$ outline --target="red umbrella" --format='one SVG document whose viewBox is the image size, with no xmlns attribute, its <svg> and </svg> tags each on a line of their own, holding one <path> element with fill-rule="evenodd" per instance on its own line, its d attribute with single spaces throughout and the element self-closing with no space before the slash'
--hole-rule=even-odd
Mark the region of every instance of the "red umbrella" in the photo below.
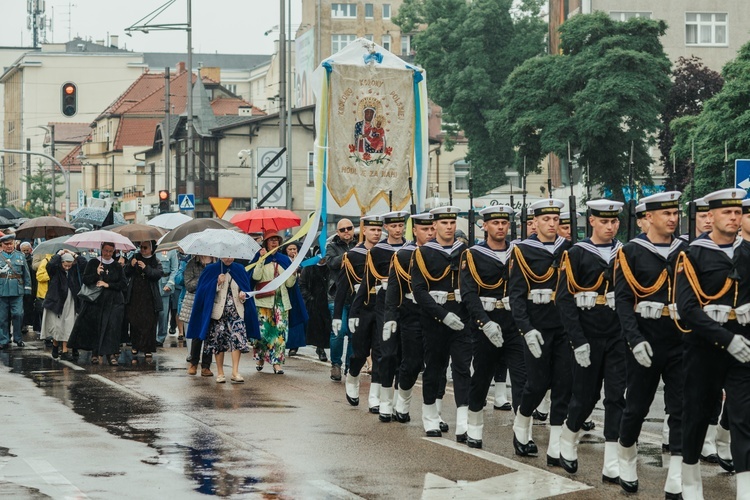
<svg viewBox="0 0 750 500">
<path fill-rule="evenodd" d="M 279 231 L 293 227 L 299 226 L 301 221 L 300 217 L 290 210 L 273 208 L 261 208 L 234 215 L 229 221 L 241 229 L 246 233 L 258 233 L 272 230 Z"/>
</svg>

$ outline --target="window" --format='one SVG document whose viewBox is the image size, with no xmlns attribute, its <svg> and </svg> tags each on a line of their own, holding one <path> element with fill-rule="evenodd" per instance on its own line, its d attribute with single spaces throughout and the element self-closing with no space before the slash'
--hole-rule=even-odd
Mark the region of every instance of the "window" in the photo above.
<svg viewBox="0 0 750 500">
<path fill-rule="evenodd" d="M 352 34 L 347 35 L 332 35 L 331 40 L 331 53 L 335 53 L 342 49 L 347 45 L 352 42 L 356 39 L 356 35 Z"/>
<path fill-rule="evenodd" d="M 374 38 L 372 34 L 366 34 L 364 38 L 371 42 L 374 41 Z"/>
<path fill-rule="evenodd" d="M 651 12 L 641 12 L 619 11 L 609 11 L 610 18 L 614 20 L 623 22 L 633 18 L 638 18 L 651 19 Z"/>
<path fill-rule="evenodd" d="M 401 54 L 402 56 L 406 56 L 411 54 L 410 41 L 411 43 L 411 36 L 402 34 L 401 37 Z"/>
<path fill-rule="evenodd" d="M 728 26 L 726 13 L 686 13 L 686 45 L 717 45 L 724 46 L 728 45 Z"/>
<path fill-rule="evenodd" d="M 365 18 L 368 19 L 373 19 L 374 17 L 374 8 L 372 3 L 369 3 L 365 4 Z"/>
<path fill-rule="evenodd" d="M 469 179 L 470 165 L 463 160 L 459 160 L 453 164 L 454 170 L 454 191 L 469 191 Z"/>
<path fill-rule="evenodd" d="M 155 162 L 149 162 L 149 184 L 144 191 L 147 193 L 155 193 L 156 177 L 156 166 Z"/>
<path fill-rule="evenodd" d="M 382 44 L 383 48 L 389 51 L 391 51 L 391 36 L 389 35 L 383 35 L 382 38 Z"/>
<path fill-rule="evenodd" d="M 308 154 L 307 177 L 307 186 L 314 186 L 314 177 L 315 173 L 314 171 L 315 167 L 314 160 L 314 152 L 309 150 Z"/>
<path fill-rule="evenodd" d="M 357 18 L 357 4 L 333 3 L 331 6 L 331 18 Z"/>
<path fill-rule="evenodd" d="M 391 17 L 391 5 L 389 4 L 383 4 L 382 7 L 382 15 L 383 19 L 390 19 Z"/>
</svg>

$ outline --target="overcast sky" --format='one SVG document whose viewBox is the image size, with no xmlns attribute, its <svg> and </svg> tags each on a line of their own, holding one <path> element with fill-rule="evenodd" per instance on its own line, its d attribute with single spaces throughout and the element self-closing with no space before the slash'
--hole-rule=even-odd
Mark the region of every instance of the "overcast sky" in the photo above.
<svg viewBox="0 0 750 500">
<path fill-rule="evenodd" d="M 134 32 L 132 37 L 125 36 L 125 30 L 168 0 L 46 0 L 46 17 L 53 19 L 53 31 L 47 30 L 48 42 L 64 42 L 73 37 L 90 38 L 94 41 L 106 39 L 108 35 L 120 35 L 120 46 L 139 52 L 186 52 L 186 31 L 153 31 L 148 34 Z M 193 36 L 193 47 L 195 52 L 211 53 L 258 54 L 272 54 L 274 40 L 278 39 L 278 28 L 265 37 L 263 33 L 279 24 L 279 0 L 192 0 Z M 2 29 L 0 33 L 0 46 L 32 46 L 32 32 L 26 29 L 27 20 L 27 0 L 2 0 Z M 177 0 L 153 22 L 158 23 L 185 23 L 187 15 L 187 0 Z M 297 30 L 301 16 L 301 0 L 291 0 L 292 34 Z M 289 15 L 289 0 L 284 0 L 286 9 Z"/>
</svg>

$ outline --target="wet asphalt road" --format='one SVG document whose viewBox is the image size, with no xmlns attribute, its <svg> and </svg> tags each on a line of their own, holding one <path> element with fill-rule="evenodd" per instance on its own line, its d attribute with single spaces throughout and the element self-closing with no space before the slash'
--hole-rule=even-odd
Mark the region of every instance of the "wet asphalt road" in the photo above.
<svg viewBox="0 0 750 500">
<path fill-rule="evenodd" d="M 544 459 L 548 434 L 547 425 L 534 425 L 534 438 L 540 449 L 540 458 L 519 458 L 512 455 L 512 412 L 493 411 L 491 403 L 485 411 L 484 450 L 471 450 L 454 442 L 455 409 L 449 386 L 442 415 L 452 429 L 440 439 L 423 438 L 418 391 L 415 395 L 409 424 L 381 423 L 366 411 L 367 377 L 362 376 L 362 406 L 350 407 L 345 400 L 343 384 L 329 381 L 329 365 L 318 361 L 312 348 L 302 348 L 299 356 L 288 359 L 284 375 L 274 375 L 269 367 L 257 374 L 250 355 L 243 355 L 240 369 L 246 384 L 217 384 L 214 378 L 186 375 L 185 347 L 170 336 L 171 346 L 159 350 L 152 361 L 132 365 L 129 351 L 123 354 L 117 367 L 91 365 L 87 352 L 76 363 L 55 361 L 40 341 L 27 341 L 27 347 L 0 352 L 0 416 L 4 424 L 0 439 L 0 496 L 7 498 L 197 498 L 208 495 L 242 498 L 521 498 L 525 500 L 553 496 L 578 499 L 661 498 L 668 456 L 661 453 L 662 394 L 660 390 L 640 439 L 639 456 L 640 493 L 626 496 L 618 487 L 601 483 L 603 447 L 601 406 L 593 414 L 598 427 L 583 438 L 579 451 L 579 472 L 572 477 L 559 468 L 548 468 Z M 734 479 L 715 465 L 703 464 L 705 498 L 735 498 Z"/>
</svg>

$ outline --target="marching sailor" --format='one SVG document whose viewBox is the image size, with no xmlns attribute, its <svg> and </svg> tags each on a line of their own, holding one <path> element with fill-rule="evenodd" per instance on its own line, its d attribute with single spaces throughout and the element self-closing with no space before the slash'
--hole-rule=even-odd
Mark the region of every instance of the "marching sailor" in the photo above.
<svg viewBox="0 0 750 500">
<path fill-rule="evenodd" d="M 617 252 L 622 245 L 615 237 L 619 226 L 619 215 L 624 203 L 604 199 L 586 202 L 590 210 L 589 222 L 592 227 L 592 236 L 577 243 L 563 255 L 556 300 L 574 356 L 571 400 L 560 440 L 560 464 L 570 474 L 578 470 L 577 449 L 579 435 L 584 423 L 598 401 L 604 384 L 604 428 L 605 446 L 603 474 L 603 481 L 616 482 L 619 476 L 617 450 L 620 422 L 625 405 L 626 365 L 626 350 L 615 308 L 615 296 L 612 284 L 612 269 Z"/>
<path fill-rule="evenodd" d="M 415 250 L 410 274 L 414 297 L 421 311 L 425 366 L 423 377 L 423 424 L 427 437 L 441 437 L 439 409 L 436 402 L 441 391 L 441 380 L 445 373 L 450 359 L 457 410 L 456 425 L 456 441 L 465 442 L 467 438 L 469 389 L 472 351 L 472 340 L 467 326 L 468 313 L 464 304 L 460 302 L 459 275 L 460 256 L 467 247 L 455 238 L 456 220 L 459 209 L 453 206 L 445 206 L 430 210 L 435 219 L 436 237 Z"/>
<path fill-rule="evenodd" d="M 631 352 L 627 352 L 627 399 L 620 426 L 618 450 L 620 486 L 627 492 L 635 492 L 638 488 L 636 442 L 648 413 L 661 378 L 664 382 L 665 401 L 669 418 L 669 448 L 671 455 L 665 488 L 666 498 L 679 498 L 681 491 L 680 473 L 681 463 L 683 371 L 682 366 L 682 336 L 670 315 L 674 316 L 676 310 L 671 302 L 674 265 L 681 250 L 686 248 L 686 241 L 673 237 L 678 221 L 680 192 L 672 191 L 644 197 L 641 201 L 645 206 L 645 220 L 649 225 L 647 233 L 639 235 L 622 247 L 618 253 L 614 273 L 616 308 L 623 334 Z"/>
<path fill-rule="evenodd" d="M 694 200 L 696 213 L 695 218 L 695 232 L 694 237 L 696 238 L 706 232 L 710 232 L 712 227 L 712 220 L 709 216 L 709 205 L 705 198 L 699 198 Z M 686 241 L 690 241 L 690 235 L 686 233 L 679 236 Z"/>
<path fill-rule="evenodd" d="M 381 216 L 366 216 L 361 218 L 364 241 L 344 254 L 342 261 L 341 271 L 337 279 L 332 328 L 334 332 L 338 332 L 341 327 L 342 314 L 346 303 L 351 303 L 361 286 L 365 271 L 368 252 L 373 246 L 379 242 L 382 232 L 383 221 Z M 352 322 L 352 310 L 350 309 L 349 327 L 352 332 L 352 338 L 353 350 L 345 384 L 347 402 L 353 406 L 357 406 L 359 402 L 360 371 L 364 365 L 370 352 L 372 345 L 364 335 L 355 336 L 355 332 L 351 330 Z M 373 366 L 373 384 L 375 380 L 377 372 Z M 377 363 L 374 356 L 373 364 Z"/>
<path fill-rule="evenodd" d="M 559 441 L 570 397 L 571 381 L 570 351 L 558 310 L 554 304 L 556 287 L 558 279 L 558 266 L 563 253 L 571 244 L 557 233 L 560 211 L 564 203 L 555 199 L 544 199 L 532 204 L 536 234 L 514 245 L 510 274 L 509 290 L 511 310 L 514 321 L 526 343 L 525 356 L 527 379 L 513 425 L 513 443 L 516 455 L 525 456 L 536 454 L 538 450 L 532 439 L 532 413 L 542 400 L 547 390 L 551 388 L 550 427 L 550 437 L 547 458 L 548 465 L 559 465 Z"/>
<path fill-rule="evenodd" d="M 386 291 L 383 332 L 383 348 L 395 338 L 401 348 L 401 362 L 398 368 L 398 395 L 393 413 L 397 422 L 406 423 L 410 421 L 410 408 L 413 388 L 424 365 L 424 347 L 420 317 L 420 310 L 415 301 L 411 288 L 411 278 L 409 272 L 414 250 L 434 238 L 435 231 L 432 213 L 424 213 L 411 216 L 414 241 L 408 242 L 399 249 L 393 257 L 389 273 L 388 286 Z M 443 427 L 440 431 L 447 432 L 447 428 Z"/>
<path fill-rule="evenodd" d="M 493 205 L 478 212 L 483 218 L 483 227 L 487 237 L 486 241 L 476 244 L 463 253 L 461 261 L 460 287 L 462 300 L 470 312 L 471 330 L 474 337 L 474 348 L 473 371 L 469 393 L 468 433 L 467 443 L 470 448 L 482 448 L 483 412 L 490 385 L 499 362 L 508 367 L 511 376 L 513 409 L 516 410 L 521 400 L 521 393 L 526 381 L 526 370 L 524 360 L 524 342 L 513 321 L 507 295 L 508 271 L 507 265 L 512 251 L 511 245 L 506 239 L 513 208 L 506 205 Z"/>
<path fill-rule="evenodd" d="M 379 413 L 379 421 L 390 422 L 392 417 L 392 402 L 394 394 L 393 385 L 398 364 L 398 346 L 395 340 L 386 342 L 383 346 L 382 337 L 384 308 L 390 263 L 393 255 L 405 243 L 403 237 L 405 221 L 409 215 L 406 211 L 388 212 L 382 216 L 383 227 L 388 233 L 387 239 L 377 243 L 368 251 L 362 282 L 352 304 L 349 321 L 349 328 L 353 335 L 354 350 L 360 344 L 360 352 L 371 352 L 373 362 L 372 373 L 368 402 L 370 413 Z"/>
<path fill-rule="evenodd" d="M 693 241 L 677 263 L 676 300 L 679 315 L 685 326 L 684 366 L 685 384 L 683 411 L 683 464 L 682 469 L 683 495 L 685 499 L 703 499 L 699 458 L 708 426 L 714 410 L 706 401 L 710 401 L 724 389 L 727 395 L 727 403 L 724 410 L 728 415 L 737 485 L 737 498 L 747 498 L 750 491 L 750 401 L 747 396 L 747 388 L 750 383 L 750 289 L 744 281 L 750 274 L 750 248 L 747 242 L 737 236 L 742 217 L 742 199 L 747 195 L 743 189 L 724 189 L 704 196 L 709 206 L 709 219 L 713 222 L 712 230 Z"/>
</svg>

